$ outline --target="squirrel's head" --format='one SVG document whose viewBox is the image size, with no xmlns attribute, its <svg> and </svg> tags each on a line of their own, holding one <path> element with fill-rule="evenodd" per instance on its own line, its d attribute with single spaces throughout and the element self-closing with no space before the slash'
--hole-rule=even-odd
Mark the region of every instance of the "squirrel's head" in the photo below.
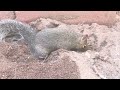
<svg viewBox="0 0 120 90">
<path fill-rule="evenodd" d="M 96 49 L 97 41 L 97 36 L 93 34 L 89 35 L 83 35 L 83 36 L 80 41 L 80 46 L 81 50 L 85 51 L 90 50 Z"/>
<path fill-rule="evenodd" d="M 81 51 L 86 51 L 87 49 L 87 41 L 88 35 L 83 35 L 80 39 L 80 43 L 79 47 Z"/>
<path fill-rule="evenodd" d="M 96 50 L 97 46 L 97 36 L 94 34 L 90 34 L 89 36 L 88 34 L 87 43 L 87 49 L 90 50 Z"/>
</svg>

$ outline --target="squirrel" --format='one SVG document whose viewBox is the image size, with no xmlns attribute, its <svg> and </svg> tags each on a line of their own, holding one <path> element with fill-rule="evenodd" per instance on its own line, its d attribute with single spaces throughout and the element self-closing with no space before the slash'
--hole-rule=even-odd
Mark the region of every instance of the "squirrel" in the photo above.
<svg viewBox="0 0 120 90">
<path fill-rule="evenodd" d="M 27 43 L 31 53 L 32 53 L 33 56 L 39 59 L 44 59 L 49 56 L 50 53 L 58 49 L 63 49 L 77 51 L 84 51 L 87 46 L 87 35 L 83 35 L 80 33 L 73 31 L 75 30 L 71 30 L 56 28 L 46 28 L 38 32 L 28 24 L 20 22 L 20 21 L 8 19 L 4 19 L 0 21 L 0 40 L 3 41 L 4 41 L 4 39 L 10 36 L 11 37 L 15 37 L 22 38 L 19 36 L 22 36 L 26 43 Z"/>
</svg>

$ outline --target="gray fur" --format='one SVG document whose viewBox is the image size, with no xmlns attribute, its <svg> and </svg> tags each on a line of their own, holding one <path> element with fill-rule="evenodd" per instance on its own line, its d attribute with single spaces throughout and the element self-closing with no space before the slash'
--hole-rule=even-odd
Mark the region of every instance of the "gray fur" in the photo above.
<svg viewBox="0 0 120 90">
<path fill-rule="evenodd" d="M 14 20 L 5 19 L 7 20 L 5 20 L 1 20 L 0 23 L 0 38 L 2 42 L 2 39 L 10 35 L 18 34 L 18 32 L 21 36 L 22 35 L 29 47 L 31 52 L 35 57 L 40 58 L 44 58 L 48 56 L 51 52 L 61 48 L 63 49 L 70 50 L 76 50 L 80 51 L 85 47 L 87 43 L 85 39 L 83 39 L 84 36 L 83 35 L 79 33 L 74 31 L 75 30 L 71 30 L 56 28 L 48 28 L 41 31 L 37 33 L 36 31 L 38 30 L 34 30 L 30 25 Z"/>
</svg>

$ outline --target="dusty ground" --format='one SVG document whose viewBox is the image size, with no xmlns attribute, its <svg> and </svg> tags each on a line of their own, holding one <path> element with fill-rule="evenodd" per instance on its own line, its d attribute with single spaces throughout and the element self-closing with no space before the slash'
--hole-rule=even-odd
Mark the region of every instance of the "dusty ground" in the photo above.
<svg viewBox="0 0 120 90">
<path fill-rule="evenodd" d="M 67 50 L 60 49 L 51 53 L 51 54 L 47 59 L 46 61 L 43 61 L 35 59 L 31 54 L 27 46 L 24 41 L 24 40 L 19 41 L 19 43 L 1 42 L 0 43 L 0 78 L 3 79 L 120 79 L 120 36 L 120 22 L 118 22 L 114 25 L 112 27 L 108 27 L 104 25 L 99 25 L 95 23 L 91 25 L 85 24 L 71 25 L 67 25 L 63 23 L 54 20 L 41 18 L 36 21 L 30 23 L 33 27 L 37 28 L 39 32 L 42 28 L 53 28 L 57 27 L 62 28 L 66 28 L 76 30 L 80 30 L 83 34 L 87 34 L 89 36 L 88 41 L 88 43 L 92 45 L 93 48 L 84 52 L 67 51 Z"/>
</svg>

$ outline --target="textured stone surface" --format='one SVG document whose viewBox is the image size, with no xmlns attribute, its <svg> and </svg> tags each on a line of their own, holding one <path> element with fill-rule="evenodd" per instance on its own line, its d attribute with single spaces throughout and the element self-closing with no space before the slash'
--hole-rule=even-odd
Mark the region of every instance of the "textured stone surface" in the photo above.
<svg viewBox="0 0 120 90">
<path fill-rule="evenodd" d="M 0 11 L 0 19 L 15 19 L 15 15 L 14 15 L 13 11 Z"/>
<path fill-rule="evenodd" d="M 113 24 L 116 20 L 116 12 L 114 11 L 16 11 L 16 17 L 17 15 L 16 19 L 18 20 L 27 22 L 35 20 L 40 17 L 43 18 L 50 18 L 61 21 L 65 23 L 72 24 L 85 23 L 83 22 L 88 23 L 90 23 L 95 22 L 101 24 Z"/>
</svg>

